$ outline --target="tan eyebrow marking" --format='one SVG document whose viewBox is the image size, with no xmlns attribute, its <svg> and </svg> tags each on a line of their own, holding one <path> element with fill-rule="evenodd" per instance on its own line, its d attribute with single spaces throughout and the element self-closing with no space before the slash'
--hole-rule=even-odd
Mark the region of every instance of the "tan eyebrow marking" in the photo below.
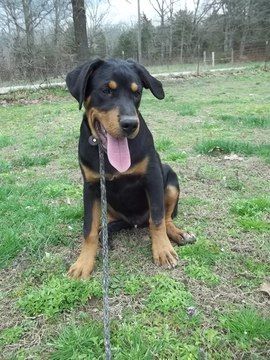
<svg viewBox="0 0 270 360">
<path fill-rule="evenodd" d="M 111 80 L 108 84 L 109 88 L 112 89 L 116 89 L 118 85 L 114 80 Z"/>
<path fill-rule="evenodd" d="M 131 84 L 131 89 L 134 93 L 135 92 L 138 90 L 138 85 L 134 82 L 132 83 Z"/>
</svg>

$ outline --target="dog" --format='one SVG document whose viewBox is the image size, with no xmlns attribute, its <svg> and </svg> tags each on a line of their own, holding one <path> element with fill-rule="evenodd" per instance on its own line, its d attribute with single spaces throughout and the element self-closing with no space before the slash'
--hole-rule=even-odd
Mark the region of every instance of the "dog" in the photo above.
<svg viewBox="0 0 270 360">
<path fill-rule="evenodd" d="M 178 257 L 170 241 L 182 245 L 196 241 L 194 235 L 177 228 L 172 220 L 176 215 L 180 190 L 177 176 L 170 166 L 161 163 L 160 158 L 155 148 L 152 135 L 139 111 L 143 88 L 149 90 L 159 101 L 165 97 L 161 82 L 154 77 L 140 64 L 132 60 L 122 60 L 112 59 L 108 60 L 96 59 L 85 63 L 67 74 L 66 83 L 71 95 L 79 102 L 79 110 L 84 105 L 85 110 L 80 130 L 80 136 L 78 150 L 80 167 L 84 181 L 83 193 L 84 205 L 84 240 L 80 254 L 77 260 L 70 268 L 68 273 L 71 277 L 84 279 L 89 277 L 93 270 L 99 243 L 100 217 L 101 213 L 100 192 L 99 157 L 97 143 L 101 144 L 105 154 L 106 187 L 108 208 L 108 229 L 110 233 L 125 228 L 149 225 L 152 244 L 152 252 L 154 264 L 171 269 L 178 264 Z"/>
</svg>

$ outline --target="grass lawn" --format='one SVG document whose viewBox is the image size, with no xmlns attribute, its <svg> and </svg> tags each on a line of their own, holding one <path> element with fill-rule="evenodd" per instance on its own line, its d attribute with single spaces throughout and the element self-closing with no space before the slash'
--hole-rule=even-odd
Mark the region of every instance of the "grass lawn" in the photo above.
<svg viewBox="0 0 270 360">
<path fill-rule="evenodd" d="M 110 252 L 111 289 L 111 339 L 114 359 L 189 359 L 266 359 L 270 357 L 269 342 L 270 338 L 269 293 L 260 291 L 261 285 L 270 282 L 269 210 L 270 152 L 270 72 L 252 69 L 241 73 L 164 81 L 166 99 L 160 102 L 145 91 L 141 111 L 153 133 L 161 158 L 172 166 L 179 176 L 181 187 L 180 211 L 175 223 L 196 234 L 198 240 L 194 245 L 175 248 L 180 258 L 180 265 L 174 270 L 163 270 L 153 265 L 148 229 L 121 232 L 114 238 L 115 250 Z M 77 104 L 65 90 L 51 89 L 34 92 L 19 92 L 0 97 L 0 182 L 0 219 L 1 223 L 0 256 L 0 350 L 2 359 L 52 359 L 56 360 L 79 359 L 103 359 L 101 264 L 100 254 L 92 278 L 87 281 L 70 280 L 66 276 L 67 268 L 77 257 L 81 243 L 82 213 L 82 181 L 77 162 L 77 146 L 81 117 Z"/>
</svg>

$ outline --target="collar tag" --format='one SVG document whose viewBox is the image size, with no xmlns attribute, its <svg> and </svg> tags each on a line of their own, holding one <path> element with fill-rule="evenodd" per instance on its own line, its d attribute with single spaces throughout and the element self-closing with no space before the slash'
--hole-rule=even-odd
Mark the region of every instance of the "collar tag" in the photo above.
<svg viewBox="0 0 270 360">
<path fill-rule="evenodd" d="M 92 135 L 90 136 L 89 137 L 88 141 L 90 145 L 94 146 L 98 145 L 98 139 L 96 138 Z"/>
</svg>

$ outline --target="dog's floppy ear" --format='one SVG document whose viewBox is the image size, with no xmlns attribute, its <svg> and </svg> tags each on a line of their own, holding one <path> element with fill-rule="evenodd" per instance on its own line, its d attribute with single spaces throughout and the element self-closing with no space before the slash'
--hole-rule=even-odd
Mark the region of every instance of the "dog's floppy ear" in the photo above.
<svg viewBox="0 0 270 360">
<path fill-rule="evenodd" d="M 132 64 L 139 76 L 141 80 L 143 85 L 145 89 L 150 89 L 153 95 L 160 100 L 164 98 L 165 94 L 162 85 L 162 83 L 154 77 L 146 70 L 144 66 L 143 66 L 131 59 L 126 60 Z"/>
<path fill-rule="evenodd" d="M 79 66 L 67 74 L 66 78 L 66 82 L 68 89 L 73 97 L 79 102 L 79 109 L 81 109 L 86 93 L 85 95 L 88 79 L 89 81 L 90 77 L 93 73 L 104 61 L 98 58 L 92 61 L 89 61 Z"/>
</svg>

